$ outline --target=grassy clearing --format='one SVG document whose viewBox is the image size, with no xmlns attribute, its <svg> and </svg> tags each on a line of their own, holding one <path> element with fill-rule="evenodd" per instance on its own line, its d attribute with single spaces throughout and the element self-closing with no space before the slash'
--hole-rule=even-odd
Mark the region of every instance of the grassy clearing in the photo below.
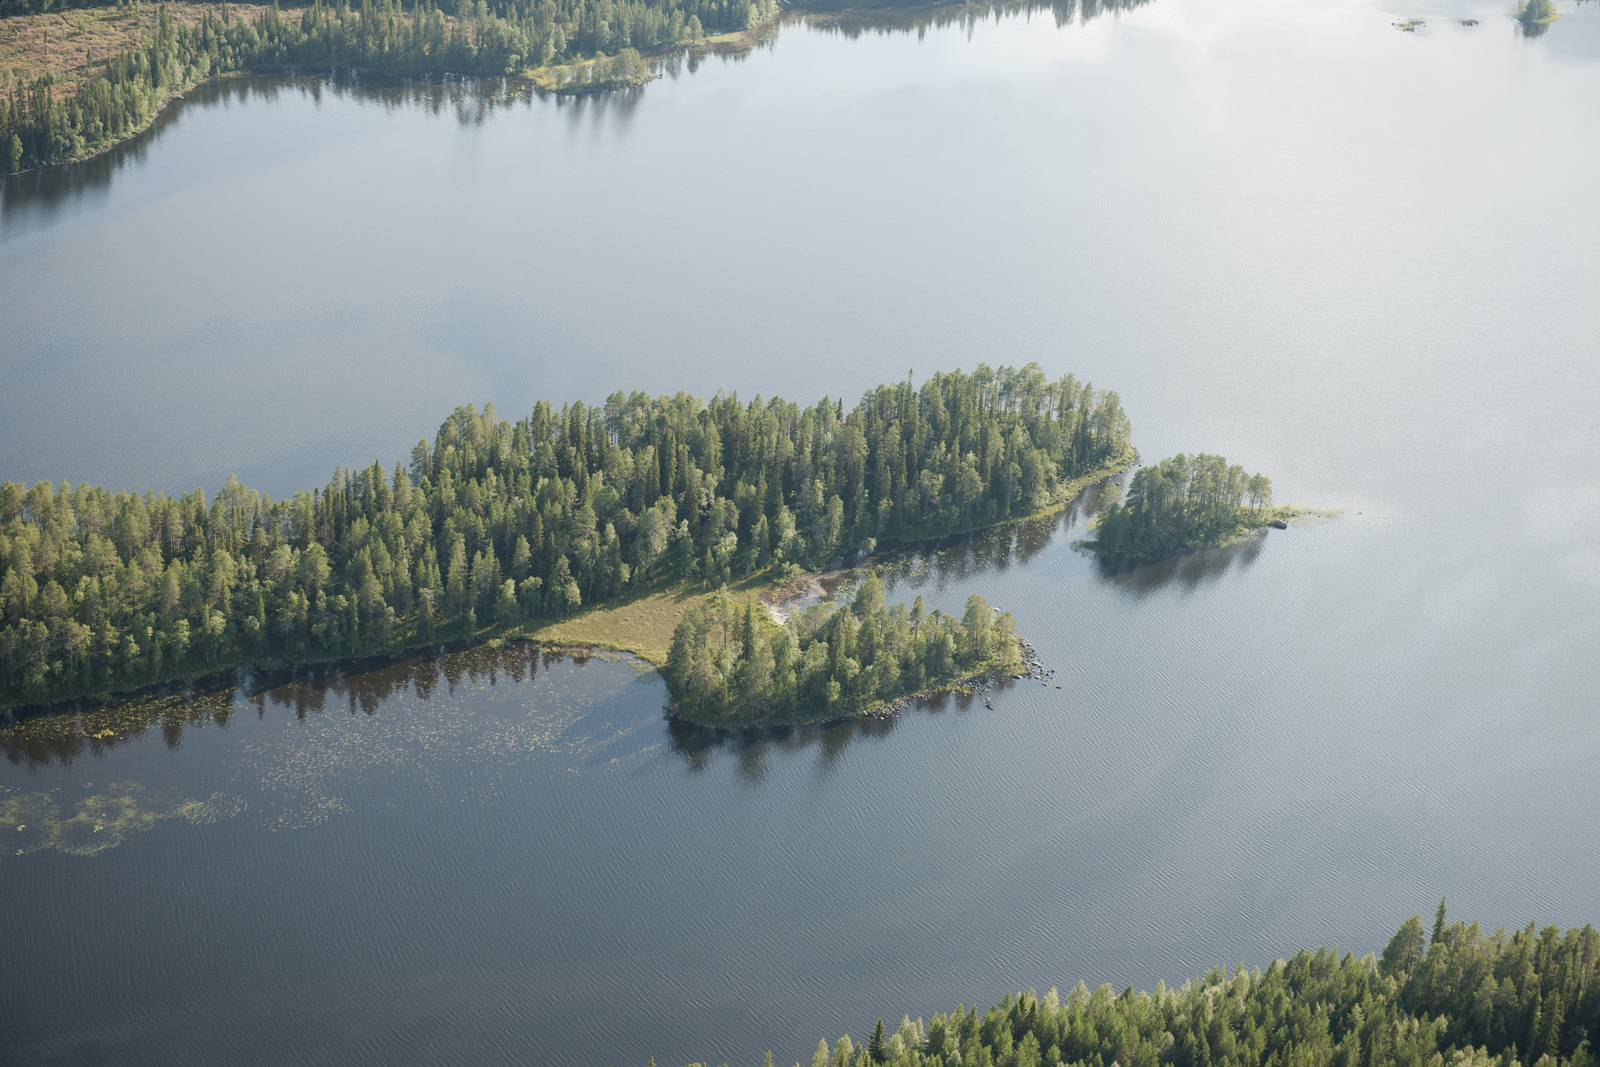
<svg viewBox="0 0 1600 1067">
<path fill-rule="evenodd" d="M 715 595 L 716 590 L 699 583 L 683 583 L 648 593 L 623 603 L 588 609 L 568 618 L 527 624 L 518 631 L 540 644 L 591 648 L 631 653 L 657 666 L 665 664 L 675 628 L 687 610 Z M 730 586 L 730 591 L 740 603 L 757 598 L 757 594 L 773 585 L 771 574 L 761 574 Z"/>
<path fill-rule="evenodd" d="M 710 597 L 710 591 L 692 592 L 686 588 L 653 593 L 624 604 L 591 609 L 570 618 L 523 628 L 528 637 L 543 644 L 576 646 L 630 652 L 657 666 L 665 664 L 673 633 L 684 612 L 691 606 Z"/>
<path fill-rule="evenodd" d="M 682 583 L 640 595 L 626 602 L 586 609 L 574 616 L 558 620 L 530 622 L 503 635 L 521 634 L 542 644 L 596 649 L 631 653 L 659 667 L 665 664 L 675 629 L 687 610 L 715 595 L 716 590 L 699 583 Z M 1103 468 L 1066 484 L 1057 502 L 1030 515 L 1014 517 L 982 529 L 1030 521 L 1059 512 L 1093 483 L 1128 469 L 1138 458 L 1132 449 Z M 740 603 L 749 599 L 772 600 L 781 589 L 796 592 L 822 572 L 805 572 L 794 578 L 783 578 L 775 569 L 732 584 L 728 589 Z M 916 544 L 943 540 L 952 535 L 930 535 L 882 543 L 881 549 L 909 547 Z M 962 532 L 974 536 L 980 529 Z M 857 566 L 872 563 L 870 557 Z M 1307 513 L 1302 509 L 1292 514 Z"/>
</svg>

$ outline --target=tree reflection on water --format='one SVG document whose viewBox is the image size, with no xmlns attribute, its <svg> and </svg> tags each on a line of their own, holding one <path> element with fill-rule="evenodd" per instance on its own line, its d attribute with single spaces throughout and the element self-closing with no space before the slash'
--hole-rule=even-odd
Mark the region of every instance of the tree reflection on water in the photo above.
<svg viewBox="0 0 1600 1067">
<path fill-rule="evenodd" d="M 82 755 L 97 756 L 158 729 L 169 749 L 178 749 L 185 729 L 212 725 L 223 727 L 244 707 L 253 706 L 261 717 L 269 707 L 290 710 L 300 719 L 342 708 L 353 714 L 375 715 L 386 699 L 408 691 L 424 702 L 443 685 L 450 694 L 464 682 L 474 685 L 532 681 L 540 669 L 568 656 L 581 666 L 590 655 L 543 650 L 524 640 L 464 649 L 432 652 L 373 667 L 366 661 L 323 664 L 295 671 L 244 673 L 221 684 L 171 688 L 105 703 L 81 701 L 46 714 L 22 715 L 8 728 L 0 729 L 0 751 L 12 764 L 68 765 Z"/>
<path fill-rule="evenodd" d="M 42 224 L 64 206 L 105 200 L 114 177 L 126 166 L 144 164 L 154 143 L 190 109 L 275 100 L 289 93 L 302 93 L 317 104 L 327 97 L 377 104 L 386 110 L 415 109 L 433 116 L 452 115 L 461 127 L 482 126 L 492 114 L 518 102 L 528 106 L 537 97 L 566 112 L 573 124 L 608 116 L 627 121 L 648 87 L 582 96 L 559 96 L 539 90 L 526 77 L 392 76 L 359 72 L 347 67 L 324 67 L 225 79 L 200 85 L 165 106 L 145 131 L 82 162 L 59 165 L 0 178 L 0 223 L 16 226 L 26 214 L 43 215 L 32 224 Z M 932 4 L 897 7 L 791 11 L 739 41 L 646 57 L 656 75 L 670 79 L 694 73 L 711 58 L 736 64 L 773 45 L 784 25 L 799 25 L 813 31 L 839 34 L 852 39 L 869 34 L 916 34 L 919 40 L 930 29 L 958 26 L 970 34 L 980 23 L 1050 12 L 1059 26 L 1073 25 L 1142 6 L 1151 0 L 996 0 L 992 2 Z M 1541 24 L 1524 28 L 1532 36 L 1546 29 Z"/>
<path fill-rule="evenodd" d="M 580 667 L 594 656 L 581 650 L 549 650 L 522 639 L 461 649 L 442 649 L 378 665 L 369 661 L 337 662 L 281 672 L 245 672 L 213 686 L 173 687 L 110 703 L 79 702 L 46 714 L 22 715 L 0 731 L 0 751 L 12 764 L 65 766 L 84 755 L 97 756 L 159 730 L 166 747 L 177 750 L 185 730 L 228 725 L 233 715 L 252 705 L 260 718 L 269 707 L 291 711 L 299 720 L 342 708 L 352 714 L 375 715 L 387 699 L 408 692 L 425 702 L 442 686 L 451 694 L 464 682 L 472 685 L 532 682 L 540 670 L 568 657 Z M 1106 481 L 1094 485 L 1060 511 L 1044 517 L 1010 524 L 934 546 L 885 553 L 870 560 L 895 599 L 909 600 L 923 590 L 935 592 L 1032 562 L 1064 537 L 1084 535 L 1084 524 L 1097 510 Z M 896 719 L 850 718 L 810 725 L 718 730 L 667 719 L 667 746 L 692 772 L 705 770 L 718 752 L 735 755 L 740 775 L 752 783 L 761 781 L 770 754 L 816 749 L 826 767 L 853 741 L 885 738 L 895 729 Z M 1138 598 L 1175 586 L 1190 591 L 1239 567 L 1248 567 L 1263 551 L 1264 538 L 1252 537 L 1240 543 L 1129 569 L 1094 563 L 1097 577 Z M 967 711 L 978 698 L 970 695 L 937 693 L 916 700 L 916 712 Z M 854 586 L 864 572 L 859 568 L 841 568 L 818 576 L 826 596 Z"/>
</svg>

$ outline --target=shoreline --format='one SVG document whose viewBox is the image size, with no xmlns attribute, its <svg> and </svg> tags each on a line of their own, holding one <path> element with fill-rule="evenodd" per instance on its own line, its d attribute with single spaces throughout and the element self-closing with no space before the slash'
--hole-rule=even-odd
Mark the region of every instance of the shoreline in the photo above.
<svg viewBox="0 0 1600 1067">
<path fill-rule="evenodd" d="M 1241 528 L 1214 542 L 1204 542 L 1184 545 L 1171 550 L 1147 554 L 1112 553 L 1096 549 L 1094 540 L 1081 540 L 1074 542 L 1074 547 L 1088 552 L 1104 565 L 1131 568 L 1147 566 L 1209 550 L 1227 548 L 1251 539 L 1263 538 L 1271 529 L 1288 529 L 1289 520 L 1311 517 L 1332 519 L 1342 515 L 1344 508 L 1328 508 L 1297 504 L 1289 504 L 1266 510 L 1267 522 Z"/>
<path fill-rule="evenodd" d="M 625 601 L 587 609 L 567 617 L 529 620 L 485 628 L 473 635 L 444 640 L 421 641 L 386 650 L 284 660 L 240 661 L 185 673 L 125 690 L 76 693 L 48 703 L 15 705 L 0 709 L 0 716 L 13 721 L 65 713 L 78 704 L 101 706 L 182 689 L 213 690 L 239 684 L 245 674 L 296 677 L 303 668 L 347 666 L 358 673 L 374 670 L 426 653 L 445 654 L 522 639 L 540 649 L 567 654 L 600 653 L 632 655 L 658 671 L 665 663 L 672 630 L 690 602 L 712 597 L 718 591 L 701 583 L 678 583 L 654 586 Z M 780 580 L 772 568 L 730 584 L 729 591 L 747 595 L 771 610 L 773 605 L 766 597 L 795 585 L 811 583 L 821 590 L 820 580 L 915 547 L 960 542 L 992 530 L 1034 521 L 1057 513 L 1084 495 L 1090 486 L 1123 473 L 1137 463 L 1137 449 L 1096 471 L 1064 484 L 1062 499 L 1044 509 L 949 535 L 896 542 L 846 566 L 806 571 Z M 949 680 L 929 689 L 899 696 L 890 704 L 953 690 L 988 672 L 979 672 L 967 678 Z M 628 623 L 652 612 L 676 614 L 659 645 L 647 639 L 661 636 L 660 619 L 643 621 L 629 640 Z M 810 721 L 874 717 L 872 708 Z M 668 712 L 673 719 L 699 726 L 706 725 Z"/>
<path fill-rule="evenodd" d="M 1055 516 L 1083 497 L 1089 488 L 1098 483 L 1120 476 L 1139 464 L 1140 458 L 1137 448 L 1130 448 L 1128 453 L 1095 471 L 1063 483 L 1060 500 L 1036 511 L 966 530 L 947 534 L 931 534 L 925 537 L 881 542 L 871 553 L 853 562 L 846 559 L 837 560 L 835 565 L 802 572 L 768 590 L 762 599 L 776 622 L 782 623 L 780 603 L 815 595 L 820 598 L 828 594 L 822 580 L 838 577 L 876 562 L 884 562 L 902 553 L 965 543 L 981 534 L 1011 526 L 1035 522 Z"/>
<path fill-rule="evenodd" d="M 217 73 L 178 88 L 155 104 L 147 120 L 116 139 L 79 156 L 2 174 L 0 180 L 83 164 L 127 144 L 149 131 L 164 114 L 192 91 L 230 80 L 254 77 L 326 76 L 318 72 L 350 71 L 363 76 L 397 80 L 428 79 L 520 82 L 535 93 L 574 97 L 594 96 L 640 88 L 662 76 L 658 70 L 651 70 L 641 82 L 575 86 L 545 84 L 558 72 L 590 69 L 599 61 L 616 58 L 602 53 L 563 64 L 552 64 L 509 74 L 472 74 L 446 68 L 397 74 L 369 69 L 352 64 L 268 66 Z M 779 7 L 772 15 L 741 30 L 706 36 L 699 42 L 640 54 L 645 63 L 660 63 L 678 55 L 735 53 L 752 50 L 762 39 L 763 31 L 772 31 L 790 9 Z M 79 86 L 93 82 L 91 78 L 79 78 Z M 4 18 L 44 17 L 31 15 L 12 15 Z M 285 9 L 286 14 L 293 14 L 295 9 Z"/>
<path fill-rule="evenodd" d="M 808 712 L 794 717 L 775 717 L 753 721 L 721 722 L 701 720 L 667 708 L 668 720 L 701 729 L 732 732 L 740 730 L 816 726 L 828 723 L 870 720 L 886 721 L 914 708 L 917 702 L 945 694 L 972 696 L 988 689 L 986 682 L 999 684 L 1007 671 L 994 664 L 987 664 L 984 668 L 961 677 L 940 680 L 925 688 L 901 694 L 886 700 L 878 700 L 861 708 L 823 713 L 815 717 L 808 717 Z"/>
<path fill-rule="evenodd" d="M 864 719 L 887 721 L 914 709 L 919 702 L 943 695 L 952 694 L 971 697 L 990 690 L 991 686 L 1004 686 L 1008 672 L 1013 682 L 1053 675 L 1055 670 L 1044 668 L 1029 640 L 1018 635 L 1017 640 L 1021 657 L 1021 674 L 989 663 L 981 670 L 874 703 L 857 710 L 810 720 L 772 720 L 749 724 L 723 724 L 707 723 L 674 714 L 671 718 L 704 729 L 722 730 L 755 729 L 777 726 L 811 726 L 832 722 L 858 721 Z M 994 710 L 986 698 L 985 707 Z"/>
</svg>

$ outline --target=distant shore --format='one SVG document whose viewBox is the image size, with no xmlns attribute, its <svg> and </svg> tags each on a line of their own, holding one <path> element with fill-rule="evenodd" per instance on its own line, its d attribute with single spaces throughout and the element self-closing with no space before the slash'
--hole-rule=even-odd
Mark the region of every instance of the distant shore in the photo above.
<svg viewBox="0 0 1600 1067">
<path fill-rule="evenodd" d="M 76 8 L 53 12 L 0 17 L 0 94 L 29 89 L 48 76 L 51 96 L 59 100 L 73 95 L 82 84 L 100 78 L 109 60 L 143 47 L 156 20 L 151 11 L 122 7 Z M 456 77 L 477 79 L 504 78 L 540 92 L 571 96 L 592 95 L 639 87 L 660 76 L 657 70 L 645 70 L 625 79 L 606 77 L 593 81 L 582 79 L 599 65 L 616 59 L 614 55 L 598 54 L 497 75 L 444 68 L 401 73 L 372 69 L 349 63 L 262 65 L 169 84 L 144 121 L 76 156 L 9 172 L 23 174 L 90 161 L 146 133 L 169 108 L 195 89 L 231 79 L 275 74 L 292 75 L 346 68 L 368 76 L 410 78 Z M 708 35 L 640 53 L 641 62 L 659 61 L 674 55 L 747 51 L 782 18 L 782 8 L 744 29 Z M 213 4 L 169 4 L 169 17 L 192 29 Z M 229 15 L 253 20 L 269 9 L 269 4 L 228 3 Z M 281 18 L 299 18 L 309 5 L 279 11 Z M 5 159 L 0 155 L 0 179 L 7 175 Z M 446 24 L 452 28 L 461 20 L 450 16 Z"/>
</svg>

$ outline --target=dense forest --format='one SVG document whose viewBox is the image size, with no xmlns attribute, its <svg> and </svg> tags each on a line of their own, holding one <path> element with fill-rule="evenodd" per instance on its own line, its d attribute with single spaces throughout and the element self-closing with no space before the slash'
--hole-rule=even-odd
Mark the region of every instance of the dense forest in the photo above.
<svg viewBox="0 0 1600 1067">
<path fill-rule="evenodd" d="M 364 0 L 357 9 L 344 0 L 328 5 L 318 0 L 295 15 L 283 15 L 276 3 L 253 20 L 229 11 L 227 3 L 205 8 L 197 24 L 187 26 L 164 6 L 146 45 L 105 61 L 102 74 L 84 80 L 70 97 L 55 93 L 50 75 L 0 98 L 0 174 L 74 159 L 106 147 L 143 127 L 167 99 L 209 78 L 234 72 L 309 67 L 347 66 L 385 74 L 453 73 L 506 76 L 586 57 L 602 57 L 581 69 L 583 89 L 611 88 L 643 82 L 649 71 L 639 53 L 695 44 L 707 35 L 747 28 L 774 15 L 777 0 L 512 0 L 448 2 L 453 14 L 428 0 L 418 0 L 407 10 L 396 0 Z M 0 0 L 2 8 L 29 0 Z"/>
<path fill-rule="evenodd" d="M 160 5 L 148 38 L 124 53 L 96 60 L 72 93 L 51 74 L 0 91 L 0 175 L 80 158 L 115 144 L 146 126 L 167 100 L 208 79 L 232 73 L 341 66 L 387 75 L 460 74 L 493 77 L 543 71 L 536 83 L 560 91 L 597 91 L 639 85 L 651 75 L 644 57 L 700 44 L 709 36 L 748 30 L 776 16 L 778 0 L 409 0 L 364 0 L 357 8 L 344 0 L 285 11 L 276 3 L 248 17 L 225 3 L 205 5 L 175 1 L 172 7 Z M 910 9 L 892 2 L 847 3 L 842 0 L 806 0 L 798 6 L 815 13 L 847 8 L 857 17 L 828 25 L 855 36 L 868 16 L 877 29 L 909 29 L 1049 10 L 1060 25 L 1138 6 L 1147 0 L 986 0 Z M 104 8 L 106 0 L 0 0 L 0 18 L 79 8 Z"/>
<path fill-rule="evenodd" d="M 874 573 L 858 586 L 850 603 L 826 602 L 789 615 L 780 627 L 753 600 L 737 606 L 724 594 L 687 610 L 675 633 L 664 672 L 676 716 L 698 723 L 718 726 L 794 721 L 813 721 L 831 715 L 862 711 L 961 676 L 1018 669 L 1021 656 L 1010 612 L 998 616 L 983 596 L 971 595 L 960 621 L 937 611 L 928 614 L 920 595 L 912 607 L 884 605 L 884 583 Z"/>
<path fill-rule="evenodd" d="M 1104 558 L 1130 562 L 1144 562 L 1196 548 L 1224 543 L 1243 531 L 1275 520 L 1279 514 L 1272 510 L 1272 485 L 1263 474 L 1248 475 L 1239 465 L 1229 465 L 1224 457 L 1200 454 L 1191 457 L 1180 454 L 1135 472 L 1125 503 L 1108 496 L 1094 523 L 1095 539 L 1086 545 Z"/>
<path fill-rule="evenodd" d="M 0 484 L 0 708 L 136 688 L 233 666 L 285 664 L 401 650 L 510 629 L 670 582 L 724 583 L 773 568 L 816 565 L 887 542 L 951 536 L 1058 504 L 1075 486 L 1130 462 L 1129 425 L 1116 396 L 1067 378 L 1049 381 L 1038 367 L 978 369 L 874 388 L 849 411 L 829 398 L 807 408 L 789 402 L 614 393 L 602 407 L 541 403 L 514 424 L 487 408 L 458 407 L 432 441 L 420 440 L 406 465 L 337 471 L 327 486 L 277 502 L 230 479 L 218 496 L 116 492 L 84 485 Z"/>
<path fill-rule="evenodd" d="M 1591 926 L 1564 932 L 1553 926 L 1486 935 L 1477 924 L 1448 923 L 1441 901 L 1430 937 L 1418 915 L 1404 925 L 1379 959 L 1305 949 L 1262 970 L 1215 970 L 1174 990 L 1159 984 L 1152 994 L 1103 986 L 1092 993 L 1082 982 L 1066 996 L 1009 995 L 985 1012 L 961 1007 L 927 1021 L 906 1019 L 892 1032 L 880 1020 L 865 1044 L 843 1037 L 832 1047 L 820 1041 L 811 1067 L 1114 1067 L 1575 1067 L 1594 1064 L 1592 1037 L 1600 1027 L 1600 983 L 1594 980 L 1600 937 Z"/>
</svg>

